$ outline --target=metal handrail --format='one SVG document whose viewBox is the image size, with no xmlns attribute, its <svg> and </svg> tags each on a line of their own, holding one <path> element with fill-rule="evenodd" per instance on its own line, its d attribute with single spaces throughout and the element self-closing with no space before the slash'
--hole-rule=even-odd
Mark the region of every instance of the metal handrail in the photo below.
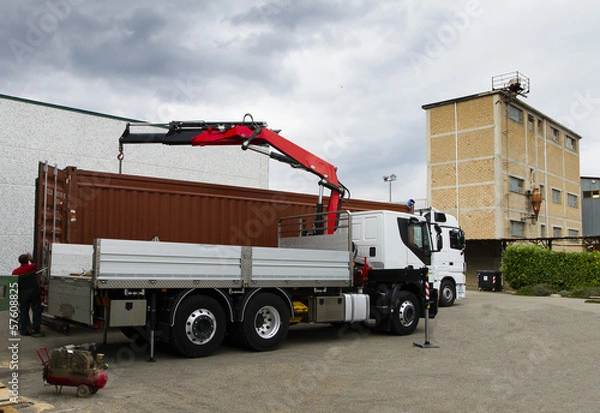
<svg viewBox="0 0 600 413">
<path fill-rule="evenodd" d="M 314 213 L 289 216 L 280 218 L 278 222 L 278 234 L 279 238 L 296 237 L 319 235 L 319 231 L 323 231 L 328 227 L 327 223 L 333 222 L 337 223 L 334 227 L 335 231 L 348 229 L 350 225 L 350 211 L 342 210 L 331 213 Z M 315 227 L 315 224 L 319 224 L 321 227 Z M 336 218 L 329 218 L 332 214 Z M 313 220 L 306 220 L 313 217 Z"/>
</svg>

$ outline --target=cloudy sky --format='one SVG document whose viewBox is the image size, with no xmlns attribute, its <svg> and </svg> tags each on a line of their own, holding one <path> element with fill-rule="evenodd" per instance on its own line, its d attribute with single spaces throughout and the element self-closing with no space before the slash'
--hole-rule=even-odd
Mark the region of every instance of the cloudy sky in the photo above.
<svg viewBox="0 0 600 413">
<path fill-rule="evenodd" d="M 531 79 L 531 92 L 526 102 L 581 134 L 581 175 L 600 176 L 600 138 L 600 58 L 598 54 L 600 3 L 596 1 L 516 0 L 347 0 L 269 0 L 176 0 L 161 2 L 154 0 L 42 0 L 4 0 L 0 20 L 1 39 L 0 93 L 148 121 L 241 119 L 246 112 L 282 131 L 282 135 L 338 166 L 339 177 L 356 198 L 387 200 L 389 187 L 381 177 L 394 173 L 399 177 L 393 184 L 393 201 L 426 197 L 425 116 L 423 104 L 490 90 L 492 76 L 519 70 Z M 314 177 L 272 162 L 271 166 L 271 188 L 315 192 Z"/>
</svg>

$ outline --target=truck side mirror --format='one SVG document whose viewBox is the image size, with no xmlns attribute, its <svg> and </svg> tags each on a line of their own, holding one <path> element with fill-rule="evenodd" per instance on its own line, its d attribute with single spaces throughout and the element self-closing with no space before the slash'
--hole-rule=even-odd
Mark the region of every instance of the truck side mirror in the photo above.
<svg viewBox="0 0 600 413">
<path fill-rule="evenodd" d="M 436 249 L 437 251 L 441 251 L 443 249 L 443 245 L 442 230 L 440 226 L 436 224 L 434 224 L 434 228 L 436 232 Z"/>
</svg>

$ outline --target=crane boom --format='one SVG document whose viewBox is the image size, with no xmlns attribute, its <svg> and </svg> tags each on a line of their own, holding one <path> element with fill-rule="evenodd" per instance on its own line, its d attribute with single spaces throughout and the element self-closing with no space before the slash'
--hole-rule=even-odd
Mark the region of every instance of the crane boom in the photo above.
<svg viewBox="0 0 600 413">
<path fill-rule="evenodd" d="M 317 213 L 323 213 L 323 187 L 327 187 L 331 192 L 326 212 L 330 214 L 327 220 L 327 233 L 333 233 L 336 225 L 335 213 L 340 209 L 342 199 L 347 190 L 339 181 L 337 177 L 337 168 L 328 162 L 286 139 L 274 131 L 268 128 L 265 122 L 257 122 L 253 120 L 238 122 L 174 121 L 167 124 L 128 123 L 125 130 L 119 140 L 120 157 L 122 157 L 124 144 L 160 143 L 170 145 L 212 146 L 233 145 L 240 145 L 243 150 L 249 149 L 267 155 L 273 159 L 286 163 L 295 168 L 301 168 L 316 175 L 320 178 L 319 185 L 319 199 L 317 205 Z M 131 132 L 131 126 L 148 126 L 168 128 L 167 132 Z M 265 146 L 271 146 L 279 152 L 272 152 Z"/>
</svg>

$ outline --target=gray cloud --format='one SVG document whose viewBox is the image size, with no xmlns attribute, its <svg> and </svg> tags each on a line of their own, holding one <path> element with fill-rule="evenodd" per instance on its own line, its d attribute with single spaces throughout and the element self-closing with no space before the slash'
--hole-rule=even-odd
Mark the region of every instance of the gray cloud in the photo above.
<svg viewBox="0 0 600 413">
<path fill-rule="evenodd" d="M 283 130 L 283 135 L 337 165 L 340 177 L 358 198 L 387 199 L 387 188 L 381 177 L 391 173 L 411 178 L 394 184 L 399 197 L 425 197 L 425 119 L 422 104 L 489 90 L 492 75 L 519 70 L 532 78 L 532 92 L 527 102 L 552 117 L 573 121 L 572 129 L 582 134 L 582 174 L 600 176 L 596 160 L 600 143 L 595 135 L 600 117 L 600 81 L 596 74 L 595 40 L 600 34 L 595 18 L 600 12 L 598 3 L 584 0 L 575 7 L 556 2 L 541 2 L 462 0 L 421 2 L 416 0 L 350 1 L 193 1 L 189 0 L 159 1 L 11 0 L 4 3 L 0 27 L 0 59 L 0 93 L 153 121 L 191 118 L 236 119 L 249 112 Z M 274 188 L 296 189 L 287 171 L 271 175 Z M 572 117 L 572 109 L 583 96 L 588 96 L 585 116 Z M 315 192 L 310 175 L 306 191 Z"/>
</svg>

